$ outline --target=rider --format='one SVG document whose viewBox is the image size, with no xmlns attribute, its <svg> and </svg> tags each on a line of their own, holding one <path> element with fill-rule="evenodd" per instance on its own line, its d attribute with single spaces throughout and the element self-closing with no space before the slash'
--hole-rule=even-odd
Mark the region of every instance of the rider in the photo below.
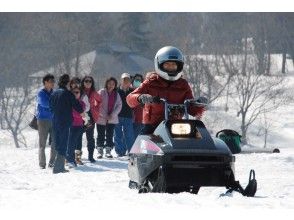
<svg viewBox="0 0 294 220">
<path fill-rule="evenodd" d="M 187 81 L 181 77 L 184 64 L 184 58 L 182 52 L 176 48 L 171 46 L 167 46 L 160 49 L 157 53 L 154 60 L 155 66 L 155 72 L 149 73 L 149 77 L 136 89 L 127 96 L 127 103 L 133 108 L 141 104 L 144 105 L 143 116 L 143 122 L 144 126 L 141 134 L 151 134 L 163 119 L 164 115 L 164 109 L 163 105 L 157 102 L 158 98 L 165 98 L 169 103 L 178 104 L 183 104 L 186 99 L 193 99 L 192 91 Z M 205 110 L 204 107 L 192 106 L 189 110 L 189 114 L 200 118 Z"/>
</svg>

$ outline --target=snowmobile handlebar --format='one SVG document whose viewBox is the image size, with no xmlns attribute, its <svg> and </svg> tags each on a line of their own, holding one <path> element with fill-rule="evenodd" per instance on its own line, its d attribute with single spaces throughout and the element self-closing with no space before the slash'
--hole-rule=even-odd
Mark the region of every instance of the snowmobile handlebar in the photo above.
<svg viewBox="0 0 294 220">
<path fill-rule="evenodd" d="M 188 112 L 188 105 L 191 104 L 196 105 L 194 106 L 205 107 L 209 104 L 200 102 L 198 100 L 192 99 L 186 99 L 184 102 L 184 104 L 172 104 L 168 103 L 166 99 L 160 97 L 159 102 L 162 102 L 164 104 L 165 120 L 168 120 L 168 115 L 170 106 L 171 107 L 177 107 L 184 108 L 185 114 L 185 119 L 189 119 Z"/>
</svg>

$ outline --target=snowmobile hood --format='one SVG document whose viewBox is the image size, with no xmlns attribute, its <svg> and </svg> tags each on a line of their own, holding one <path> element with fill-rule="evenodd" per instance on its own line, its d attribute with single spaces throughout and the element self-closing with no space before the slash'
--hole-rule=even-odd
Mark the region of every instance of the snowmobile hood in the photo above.
<svg viewBox="0 0 294 220">
<path fill-rule="evenodd" d="M 157 145 L 161 148 L 163 152 L 169 153 L 172 151 L 176 152 L 195 153 L 197 152 L 202 153 L 214 153 L 228 155 L 232 155 L 225 143 L 221 140 L 216 138 L 212 138 L 207 130 L 205 126 L 202 121 L 196 120 L 168 120 L 162 122 L 156 129 L 153 136 L 157 139 L 152 138 Z M 180 124 L 180 126 L 185 125 L 190 126 L 190 132 L 183 131 L 186 134 L 180 135 L 179 133 L 175 134 L 172 130 L 172 126 L 176 124 Z"/>
</svg>

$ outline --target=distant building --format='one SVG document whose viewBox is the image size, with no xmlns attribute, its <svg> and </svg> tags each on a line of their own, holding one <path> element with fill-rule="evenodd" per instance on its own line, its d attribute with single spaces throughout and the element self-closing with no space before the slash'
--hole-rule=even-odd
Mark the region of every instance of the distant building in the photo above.
<svg viewBox="0 0 294 220">
<path fill-rule="evenodd" d="M 113 76 L 119 79 L 121 73 L 127 72 L 133 75 L 137 73 L 143 74 L 154 69 L 154 64 L 153 60 L 148 59 L 120 44 L 114 43 L 106 43 L 98 46 L 97 49 L 90 52 L 82 55 L 78 58 L 73 58 L 70 63 L 70 76 L 78 76 L 91 75 L 95 78 L 96 82 L 99 87 L 103 86 L 106 78 Z M 30 75 L 31 78 L 39 81 L 45 74 L 50 73 L 56 76 L 66 73 L 66 69 L 64 63 L 58 63 L 56 65 L 44 70 L 39 71 Z"/>
</svg>

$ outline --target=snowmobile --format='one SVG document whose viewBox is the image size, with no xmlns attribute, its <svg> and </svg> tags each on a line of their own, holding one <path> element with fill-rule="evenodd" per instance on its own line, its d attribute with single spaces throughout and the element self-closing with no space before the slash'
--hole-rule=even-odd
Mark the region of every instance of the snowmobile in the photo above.
<svg viewBox="0 0 294 220">
<path fill-rule="evenodd" d="M 197 194 L 200 188 L 209 186 L 226 187 L 228 193 L 236 191 L 245 196 L 252 197 L 255 195 L 257 188 L 257 183 L 254 170 L 250 170 L 249 182 L 245 190 L 235 178 L 235 172 L 234 165 L 235 159 L 225 142 L 218 138 L 212 138 L 202 121 L 195 119 L 189 119 L 188 111 L 189 105 L 204 106 L 208 104 L 192 100 L 185 100 L 184 104 L 170 104 L 164 99 L 159 99 L 164 106 L 164 120 L 160 123 L 152 134 L 148 135 L 139 135 L 135 141 L 129 153 L 128 174 L 130 179 L 129 188 L 133 189 L 137 189 L 139 193 L 158 192 L 174 193 L 187 192 Z M 185 118 L 175 120 L 170 117 L 175 110 L 183 112 Z"/>
</svg>

